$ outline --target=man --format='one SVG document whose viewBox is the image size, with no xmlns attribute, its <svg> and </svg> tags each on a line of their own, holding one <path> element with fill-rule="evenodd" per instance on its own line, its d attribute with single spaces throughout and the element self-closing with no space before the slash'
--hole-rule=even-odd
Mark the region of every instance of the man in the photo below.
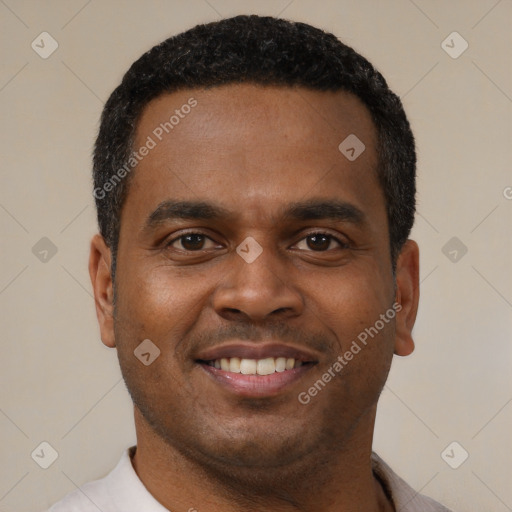
<svg viewBox="0 0 512 512">
<path fill-rule="evenodd" d="M 400 101 L 369 62 L 334 37 L 308 25 L 266 17 L 240 16 L 193 28 L 158 45 L 135 62 L 105 105 L 94 153 L 94 190 L 101 233 L 92 239 L 89 266 L 103 344 L 116 348 L 123 376 L 134 403 L 137 445 L 125 451 L 117 467 L 104 479 L 87 484 L 52 507 L 51 511 L 153 512 L 160 511 L 366 511 L 447 511 L 444 507 L 414 492 L 371 450 L 377 403 L 394 355 L 406 356 L 413 351 L 412 331 L 418 306 L 418 246 L 408 238 L 415 214 L 415 143 Z"/>
</svg>

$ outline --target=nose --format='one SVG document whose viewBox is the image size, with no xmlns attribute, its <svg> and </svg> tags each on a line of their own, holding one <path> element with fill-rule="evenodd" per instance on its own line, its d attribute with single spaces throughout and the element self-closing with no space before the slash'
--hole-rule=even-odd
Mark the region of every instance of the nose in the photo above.
<svg viewBox="0 0 512 512">
<path fill-rule="evenodd" d="M 213 306 L 216 312 L 225 319 L 236 320 L 250 320 L 254 322 L 268 321 L 270 317 L 289 318 L 301 315 L 303 308 L 303 298 L 294 284 L 294 272 L 298 272 L 297 269 L 287 267 L 287 263 L 281 259 L 269 249 L 264 249 L 260 256 L 249 264 L 237 254 L 233 253 L 233 261 L 229 261 L 230 269 L 219 283 L 213 298 Z"/>
</svg>

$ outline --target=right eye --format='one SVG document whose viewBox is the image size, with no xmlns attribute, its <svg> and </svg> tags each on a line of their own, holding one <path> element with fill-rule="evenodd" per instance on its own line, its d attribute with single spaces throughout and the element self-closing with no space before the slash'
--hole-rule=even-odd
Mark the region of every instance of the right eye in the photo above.
<svg viewBox="0 0 512 512">
<path fill-rule="evenodd" d="M 174 238 L 167 243 L 166 242 L 166 247 L 177 249 L 183 251 L 196 252 L 198 251 L 216 247 L 216 244 L 211 247 L 205 247 L 205 245 L 208 240 L 214 244 L 213 240 L 207 236 L 201 233 L 195 232 L 190 232 Z M 180 244 L 182 247 L 178 247 L 174 244 Z"/>
</svg>

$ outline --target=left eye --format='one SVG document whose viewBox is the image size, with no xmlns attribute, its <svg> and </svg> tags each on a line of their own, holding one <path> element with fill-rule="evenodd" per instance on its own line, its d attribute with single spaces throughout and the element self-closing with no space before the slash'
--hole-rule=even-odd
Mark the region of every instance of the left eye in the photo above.
<svg viewBox="0 0 512 512">
<path fill-rule="evenodd" d="M 213 241 L 208 237 L 200 233 L 188 233 L 177 238 L 169 242 L 167 246 L 188 251 L 196 251 L 209 248 L 205 246 L 206 241 L 211 241 L 214 247 Z M 181 248 L 175 246 L 176 242 L 181 244 Z"/>
<path fill-rule="evenodd" d="M 327 250 L 331 248 L 331 243 L 333 242 L 337 243 L 339 247 L 344 248 L 348 247 L 348 244 L 340 242 L 339 240 L 332 235 L 325 233 L 311 233 L 302 239 L 297 245 L 298 249 L 305 250 L 310 249 L 316 252 L 322 252 Z M 306 249 L 304 247 L 300 247 L 300 245 L 305 243 Z"/>
</svg>

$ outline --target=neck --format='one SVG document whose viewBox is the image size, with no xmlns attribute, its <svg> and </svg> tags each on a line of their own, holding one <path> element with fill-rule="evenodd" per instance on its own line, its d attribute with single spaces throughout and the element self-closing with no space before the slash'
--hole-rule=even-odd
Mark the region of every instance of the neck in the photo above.
<svg viewBox="0 0 512 512">
<path fill-rule="evenodd" d="M 369 411 L 368 418 L 363 418 L 343 444 L 335 449 L 331 446 L 312 454 L 305 460 L 298 461 L 293 467 L 256 468 L 235 467 L 231 464 L 224 467 L 217 461 L 213 464 L 205 458 L 183 453 L 167 443 L 150 428 L 136 407 L 135 420 L 138 444 L 132 461 L 135 471 L 147 489 L 164 507 L 175 512 L 188 512 L 206 510 L 210 512 L 237 512 L 242 509 L 247 512 L 256 512 L 263 509 L 272 512 L 337 512 L 341 510 L 363 510 L 367 512 L 393 512 L 393 508 L 372 472 L 371 463 L 371 444 L 376 409 Z"/>
</svg>

